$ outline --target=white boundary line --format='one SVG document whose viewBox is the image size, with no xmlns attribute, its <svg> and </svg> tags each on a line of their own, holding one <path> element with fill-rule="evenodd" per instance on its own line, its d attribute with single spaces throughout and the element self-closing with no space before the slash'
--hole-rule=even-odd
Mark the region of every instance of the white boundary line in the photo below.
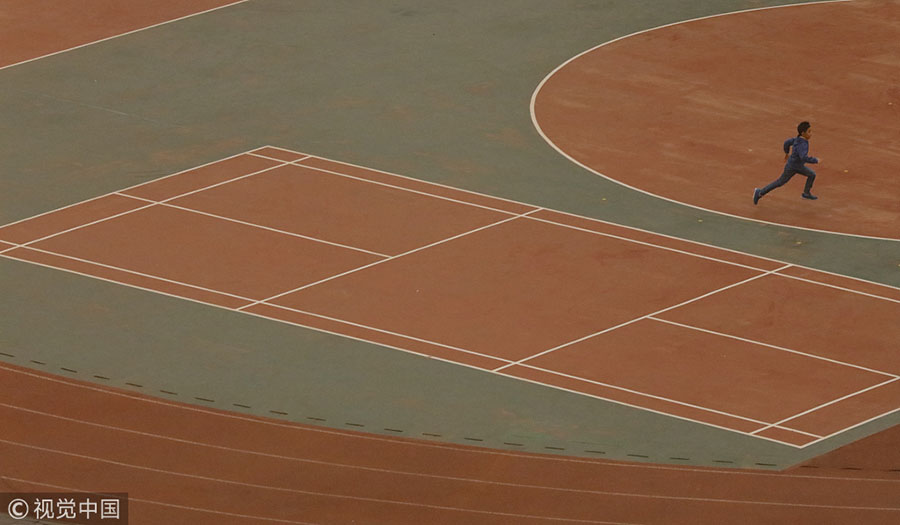
<svg viewBox="0 0 900 525">
<path fill-rule="evenodd" d="M 7 223 L 0 226 L 0 228 L 5 228 L 11 226 L 54 213 L 94 201 L 120 193 L 144 186 L 162 180 L 180 175 L 195 170 L 207 167 L 218 163 L 227 161 L 250 153 L 250 150 L 212 161 L 153 179 L 142 182 L 125 188 L 114 190 L 104 194 L 86 199 L 53 209 Z M 278 161 L 284 165 L 286 161 Z"/>
<path fill-rule="evenodd" d="M 771 424 L 767 427 L 751 432 L 751 434 L 762 432 L 770 428 L 786 428 L 781 426 L 782 424 L 819 410 L 858 395 L 887 385 L 896 382 L 900 377 L 893 378 L 871 386 L 819 405 Z M 788 427 L 793 431 L 800 432 L 799 430 Z M 816 436 L 821 438 L 823 436 Z"/>
<path fill-rule="evenodd" d="M 165 25 L 230 7 L 249 1 L 247 0 L 239 0 L 231 3 L 180 17 L 133 30 L 75 46 L 11 64 L 0 66 L 0 71 L 10 68 L 68 52 L 136 33 Z"/>
<path fill-rule="evenodd" d="M 656 317 L 652 314 L 645 318 L 655 321 L 705 333 L 749 343 L 770 348 L 776 350 L 796 354 L 802 356 L 824 361 L 873 373 L 890 377 L 896 379 L 900 379 L 900 376 L 891 373 L 833 359 L 784 347 L 745 338 L 729 334 L 715 331 Z"/>
<path fill-rule="evenodd" d="M 526 217 L 528 214 L 540 211 L 540 209 L 536 209 L 528 212 L 503 219 L 435 242 L 377 261 L 325 278 L 315 282 L 309 283 L 293 289 L 288 290 L 271 297 L 241 307 L 241 309 L 250 307 L 260 303 L 265 303 L 281 297 L 353 273 L 409 255 L 456 239 L 510 222 L 520 218 Z M 271 306 L 284 307 L 273 303 Z"/>
<path fill-rule="evenodd" d="M 494 370 L 495 372 L 512 366 L 519 365 L 531 360 L 548 354 L 572 345 L 609 332 L 642 320 L 705 298 L 715 294 L 767 276 L 790 267 L 793 265 L 788 264 L 780 268 L 767 271 L 751 277 L 719 288 L 679 303 L 659 310 L 624 322 L 619 324 L 580 338 L 567 342 L 555 347 L 514 362 Z"/>
<path fill-rule="evenodd" d="M 850 2 L 854 0 L 819 0 L 809 2 L 748 9 L 700 17 L 667 24 L 639 31 L 610 40 L 586 50 L 565 61 L 549 73 L 538 85 L 532 95 L 530 105 L 530 113 L 533 126 L 544 141 L 566 159 L 586 170 L 621 186 L 663 200 L 714 214 L 760 223 L 789 228 L 852 237 L 898 242 L 900 239 L 826 230 L 768 221 L 707 208 L 697 205 L 687 203 L 653 193 L 631 185 L 604 174 L 578 161 L 553 142 L 545 133 L 541 127 L 536 116 L 535 107 L 536 100 L 541 90 L 550 78 L 563 68 L 575 60 L 598 49 L 631 37 L 657 30 L 698 21 L 758 11 L 823 4 Z"/>
<path fill-rule="evenodd" d="M 312 237 L 288 231 L 249 222 L 195 209 L 160 201 L 117 193 L 115 195 L 159 205 L 165 207 L 176 209 L 209 217 L 269 231 L 316 242 L 380 257 L 384 258 L 391 257 L 388 255 L 347 245 Z"/>
</svg>

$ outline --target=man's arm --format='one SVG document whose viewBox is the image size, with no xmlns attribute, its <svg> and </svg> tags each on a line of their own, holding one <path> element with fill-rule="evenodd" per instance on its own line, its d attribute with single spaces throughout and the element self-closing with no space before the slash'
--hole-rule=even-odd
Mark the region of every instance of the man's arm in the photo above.
<svg viewBox="0 0 900 525">
<path fill-rule="evenodd" d="M 789 157 L 790 153 L 790 149 L 791 147 L 794 143 L 795 139 L 793 137 L 786 140 L 785 141 L 783 145 L 783 149 L 785 154 L 785 156 L 784 160 L 787 161 Z"/>
<path fill-rule="evenodd" d="M 794 145 L 794 151 L 797 156 L 802 162 L 815 164 L 819 162 L 818 158 L 808 156 L 808 151 L 809 149 L 808 142 L 804 141 L 796 141 Z"/>
</svg>

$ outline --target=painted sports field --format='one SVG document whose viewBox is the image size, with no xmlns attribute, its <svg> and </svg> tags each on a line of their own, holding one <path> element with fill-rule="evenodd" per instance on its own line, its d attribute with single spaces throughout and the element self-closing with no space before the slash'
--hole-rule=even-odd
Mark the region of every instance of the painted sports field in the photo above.
<svg viewBox="0 0 900 525">
<path fill-rule="evenodd" d="M 898 114 L 900 110 L 900 2 L 867 0 L 825 2 L 592 0 L 494 2 L 330 2 L 287 0 L 117 2 L 0 0 L 0 291 L 0 485 L 5 493 L 126 493 L 131 524 L 187 523 L 458 524 L 896 523 L 900 518 L 900 202 Z M 753 190 L 779 177 L 785 160 L 782 145 L 802 119 L 812 122 L 816 201 L 801 200 L 802 175 L 753 204 Z M 55 523 L 49 514 L 18 520 L 3 504 L 0 523 Z"/>
</svg>

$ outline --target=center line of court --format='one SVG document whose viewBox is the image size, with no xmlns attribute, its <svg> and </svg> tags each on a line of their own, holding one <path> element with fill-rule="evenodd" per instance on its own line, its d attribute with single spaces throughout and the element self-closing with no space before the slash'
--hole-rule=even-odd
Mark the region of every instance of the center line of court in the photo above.
<svg viewBox="0 0 900 525">
<path fill-rule="evenodd" d="M 562 344 L 552 348 L 498 368 L 493 371 L 497 372 L 512 366 L 520 365 L 535 358 L 546 355 L 561 349 L 637 322 L 665 312 L 694 302 L 724 291 L 773 274 L 791 267 L 792 263 L 780 267 L 723 287 L 685 301 L 645 315 L 630 320 L 608 328 Z"/>
<path fill-rule="evenodd" d="M 242 306 L 237 310 L 242 310 L 263 303 L 267 303 L 280 297 L 312 287 L 368 268 L 412 254 L 447 242 L 515 220 L 522 218 L 542 210 L 542 208 L 539 208 L 520 214 L 515 215 L 490 224 L 449 237 L 399 254 L 328 277 L 278 294 L 271 297 Z M 276 303 L 269 306 L 279 306 Z"/>
<path fill-rule="evenodd" d="M 149 199 L 117 193 L 115 195 L 156 204 L 167 207 L 231 222 L 295 237 L 301 238 L 320 243 L 369 254 L 385 258 L 389 257 L 388 255 L 364 249 L 309 236 L 245 221 L 173 204 L 163 201 L 156 201 Z"/>
<path fill-rule="evenodd" d="M 786 428 L 798 432 L 798 430 L 787 427 L 783 427 L 782 424 L 800 417 L 837 403 L 864 393 L 887 385 L 897 381 L 900 377 L 895 377 L 888 380 L 872 386 L 868 387 L 814 407 L 771 424 L 764 428 L 751 432 L 754 435 L 773 427 Z"/>
</svg>

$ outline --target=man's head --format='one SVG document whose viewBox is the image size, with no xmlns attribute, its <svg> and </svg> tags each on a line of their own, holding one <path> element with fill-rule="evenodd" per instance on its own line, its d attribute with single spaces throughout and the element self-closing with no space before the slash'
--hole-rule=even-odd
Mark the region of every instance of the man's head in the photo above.
<svg viewBox="0 0 900 525">
<path fill-rule="evenodd" d="M 811 136 L 811 124 L 807 121 L 802 121 L 797 127 L 798 136 L 802 137 L 809 140 Z"/>
</svg>

